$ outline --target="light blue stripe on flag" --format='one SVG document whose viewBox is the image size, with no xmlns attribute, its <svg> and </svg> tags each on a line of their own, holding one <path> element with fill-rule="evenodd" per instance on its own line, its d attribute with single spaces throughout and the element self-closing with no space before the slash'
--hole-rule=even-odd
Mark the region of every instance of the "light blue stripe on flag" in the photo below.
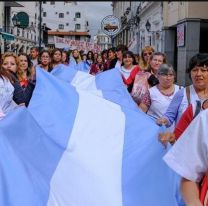
<svg viewBox="0 0 208 206">
<path fill-rule="evenodd" d="M 50 188 L 50 181 L 52 176 L 63 153 L 64 148 L 60 147 L 57 143 L 47 136 L 36 122 L 28 111 L 24 107 L 17 109 L 11 113 L 4 119 L 0 123 L 0 171 L 0 205 L 5 206 L 44 206 L 47 204 Z"/>
<path fill-rule="evenodd" d="M 144 205 L 167 206 L 176 206 L 175 193 L 175 184 L 177 180 L 174 175 L 165 165 L 161 157 L 166 152 L 157 140 L 157 134 L 159 127 L 148 117 L 128 104 L 128 98 L 123 91 L 116 96 L 117 91 L 116 87 L 111 87 L 98 81 L 95 84 L 95 78 L 80 76 L 86 82 L 82 85 L 77 72 L 70 82 L 74 82 L 74 86 L 57 78 L 49 73 L 37 68 L 37 84 L 28 109 L 34 118 L 27 120 L 31 126 L 26 126 L 26 130 L 22 129 L 4 132 L 5 125 L 13 125 L 18 128 L 18 124 L 12 121 L 24 120 L 24 114 L 20 113 L 16 118 L 11 118 L 15 113 L 9 114 L 0 124 L 0 131 L 4 138 L 1 139 L 2 154 L 6 156 L 7 150 L 13 144 L 4 139 L 13 137 L 12 141 L 16 141 L 15 146 L 19 143 L 15 138 L 23 137 L 21 151 L 14 147 L 10 164 L 11 168 L 16 166 L 20 172 L 19 180 L 13 181 L 20 184 L 22 178 L 25 182 L 20 189 L 27 197 L 24 204 L 16 204 L 16 192 L 18 187 L 9 180 L 14 178 L 13 173 L 5 175 L 8 168 L 5 161 L 0 162 L 5 172 L 1 174 L 1 187 L 8 185 L 9 196 L 5 196 L 2 191 L 2 205 L 20 205 L 27 206 L 30 199 L 39 205 L 82 206 L 123 206 Z M 38 145 L 43 141 L 38 141 L 39 133 L 43 134 L 43 139 L 47 139 L 45 147 L 50 147 L 45 150 L 40 146 L 40 155 L 27 154 L 27 148 L 33 147 L 33 141 L 37 144 L 28 151 L 39 151 Z M 106 99 L 95 93 L 98 83 Z M 118 101 L 118 96 L 122 97 L 126 103 Z M 105 73 L 102 78 L 106 80 L 109 73 Z M 42 190 L 38 191 L 35 189 L 43 186 Z M 83 85 L 88 85 L 88 89 L 84 89 Z M 43 170 L 38 170 L 41 164 Z M 30 176 L 26 171 L 31 171 Z M 7 148 L 4 143 L 8 143 Z M 25 165 L 30 168 L 25 169 Z M 22 188 L 26 184 L 26 189 Z M 38 123 L 40 131 L 38 131 Z M 54 154 L 50 153 L 54 150 Z"/>
</svg>

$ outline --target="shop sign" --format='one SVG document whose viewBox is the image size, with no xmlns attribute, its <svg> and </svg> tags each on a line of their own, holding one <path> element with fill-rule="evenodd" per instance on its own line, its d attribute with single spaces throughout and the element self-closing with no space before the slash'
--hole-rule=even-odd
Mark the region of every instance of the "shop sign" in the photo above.
<svg viewBox="0 0 208 206">
<path fill-rule="evenodd" d="M 101 28 L 104 33 L 109 36 L 112 36 L 116 34 L 120 31 L 121 26 L 120 21 L 120 19 L 115 16 L 111 15 L 108 15 L 110 16 L 106 16 L 102 21 L 101 24 Z"/>
<path fill-rule="evenodd" d="M 181 24 L 177 25 L 177 47 L 181 47 L 185 46 L 185 24 Z"/>
</svg>

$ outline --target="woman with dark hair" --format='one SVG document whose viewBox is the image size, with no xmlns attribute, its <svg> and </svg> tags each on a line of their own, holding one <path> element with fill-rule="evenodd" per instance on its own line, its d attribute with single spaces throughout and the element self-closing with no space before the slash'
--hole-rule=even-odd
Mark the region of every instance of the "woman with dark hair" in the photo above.
<svg viewBox="0 0 208 206">
<path fill-rule="evenodd" d="M 188 73 L 192 81 L 192 85 L 188 86 L 183 89 L 179 90 L 172 100 L 163 117 L 159 118 L 157 122 L 159 124 L 164 124 L 168 127 L 171 126 L 174 121 L 178 122 L 178 121 L 181 117 L 183 113 L 189 105 L 196 102 L 197 101 L 202 101 L 208 98 L 208 54 L 206 53 L 198 53 L 191 58 L 189 64 L 189 68 L 187 69 L 187 73 Z"/>
<path fill-rule="evenodd" d="M 67 66 L 69 65 L 69 56 L 67 52 L 68 51 L 62 51 L 62 63 Z"/>
<path fill-rule="evenodd" d="M 57 48 L 54 48 L 51 53 L 51 59 L 52 69 L 53 69 L 59 65 L 60 64 L 62 64 L 62 53 L 61 49 Z"/>
<path fill-rule="evenodd" d="M 135 77 L 139 70 L 139 68 L 136 61 L 135 56 L 132 51 L 126 51 L 125 53 L 124 51 L 123 58 L 121 68 L 118 69 L 120 70 L 122 77 L 123 81 L 127 88 L 130 93 L 131 93 L 135 78 Z"/>
<path fill-rule="evenodd" d="M 104 63 L 102 57 L 101 53 L 100 55 L 99 53 L 96 60 L 96 63 L 92 64 L 91 68 L 89 73 L 93 75 L 95 75 L 103 71 L 104 67 Z"/>
<path fill-rule="evenodd" d="M 47 50 L 42 50 L 39 55 L 40 59 L 40 64 L 38 66 L 42 68 L 46 71 L 51 72 L 52 70 L 50 52 Z"/>
<path fill-rule="evenodd" d="M 86 62 L 85 62 L 90 68 L 91 66 L 94 62 L 94 53 L 92 51 L 88 51 L 87 55 L 86 56 Z"/>
<path fill-rule="evenodd" d="M 104 71 L 115 68 L 116 62 L 117 64 L 116 52 L 116 48 L 114 47 L 110 48 L 109 48 L 107 52 L 107 59 L 108 59 L 106 63 L 106 65 Z"/>
<path fill-rule="evenodd" d="M 174 96 L 180 88 L 178 85 L 174 84 L 175 80 L 175 72 L 171 64 L 162 64 L 157 71 L 157 79 L 159 80 L 159 84 L 156 85 L 152 87 L 148 90 L 148 94 L 147 97 L 143 98 L 140 103 L 139 107 L 150 116 L 156 120 L 162 116 L 168 107 L 170 103 Z M 169 129 L 173 132 L 173 127 Z"/>
</svg>

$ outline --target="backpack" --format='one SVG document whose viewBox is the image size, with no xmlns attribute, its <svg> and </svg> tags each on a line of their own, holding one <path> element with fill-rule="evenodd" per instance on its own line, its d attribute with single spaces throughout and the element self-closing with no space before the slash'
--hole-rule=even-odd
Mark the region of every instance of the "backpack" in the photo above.
<svg viewBox="0 0 208 206">
<path fill-rule="evenodd" d="M 196 106 L 195 111 L 193 117 L 193 119 L 198 115 L 201 110 L 201 101 L 197 100 L 196 102 Z M 187 95 L 188 105 L 192 104 L 191 103 L 190 98 L 190 87 L 188 86 L 184 89 L 186 89 L 186 97 Z"/>
</svg>

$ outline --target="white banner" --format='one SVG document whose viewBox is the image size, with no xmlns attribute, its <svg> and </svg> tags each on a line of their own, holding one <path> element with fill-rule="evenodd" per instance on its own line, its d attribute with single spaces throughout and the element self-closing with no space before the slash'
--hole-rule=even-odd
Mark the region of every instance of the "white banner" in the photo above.
<svg viewBox="0 0 208 206">
<path fill-rule="evenodd" d="M 101 52 L 101 46 L 97 44 L 89 42 L 83 41 L 73 40 L 62 38 L 55 36 L 54 37 L 54 43 L 56 48 L 69 48 L 71 50 L 75 49 L 82 50 L 86 52 L 90 51 L 90 50 L 94 52 Z"/>
</svg>

